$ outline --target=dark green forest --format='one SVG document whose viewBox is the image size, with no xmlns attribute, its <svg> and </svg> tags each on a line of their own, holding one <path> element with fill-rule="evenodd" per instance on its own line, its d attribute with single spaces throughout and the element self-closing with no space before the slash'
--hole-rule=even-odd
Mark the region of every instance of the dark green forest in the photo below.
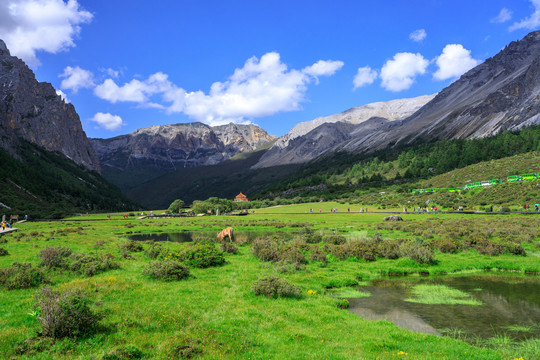
<svg viewBox="0 0 540 360">
<path fill-rule="evenodd" d="M 115 186 L 109 183 L 96 172 L 88 170 L 62 155 L 50 152 L 28 142 L 21 140 L 20 146 L 17 150 L 18 158 L 0 149 L 0 184 L 2 184 L 0 192 L 0 215 L 28 215 L 32 218 L 59 218 L 76 213 L 107 211 L 126 211 L 138 208 L 137 204 L 130 200 Z"/>
<path fill-rule="evenodd" d="M 400 191 L 409 191 L 413 186 L 409 184 L 457 169 L 484 161 L 493 160 L 534 151 L 540 151 L 540 126 L 536 125 L 517 131 L 505 131 L 491 137 L 471 139 L 442 140 L 430 143 L 415 144 L 397 147 L 366 154 L 356 154 L 342 153 L 317 159 L 307 164 L 294 175 L 278 181 L 257 195 L 256 198 L 263 199 L 298 196 L 302 197 L 326 195 L 327 200 L 350 196 L 359 188 L 365 190 L 393 185 L 400 185 Z M 313 189 L 318 186 L 320 190 L 322 184 L 324 191 Z M 540 172 L 540 167 L 534 172 Z"/>
</svg>

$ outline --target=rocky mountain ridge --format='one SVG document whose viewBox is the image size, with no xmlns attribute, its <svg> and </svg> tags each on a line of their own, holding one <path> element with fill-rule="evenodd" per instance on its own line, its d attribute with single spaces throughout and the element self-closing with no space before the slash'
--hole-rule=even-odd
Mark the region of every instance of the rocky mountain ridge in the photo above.
<svg viewBox="0 0 540 360">
<path fill-rule="evenodd" d="M 512 42 L 496 55 L 470 70 L 439 93 L 430 97 L 420 97 L 410 113 L 402 112 L 402 117 L 397 116 L 393 119 L 368 111 L 361 121 L 351 121 L 349 116 L 354 110 L 363 111 L 362 107 L 352 109 L 343 113 L 297 125 L 270 149 L 253 168 L 269 167 L 284 163 L 304 163 L 324 154 L 343 152 L 360 153 L 383 149 L 387 147 L 407 145 L 417 141 L 425 142 L 441 139 L 472 138 L 490 136 L 504 130 L 512 130 L 540 123 L 540 30 L 530 33 L 521 40 Z"/>
<path fill-rule="evenodd" d="M 107 139 L 90 139 L 92 145 L 96 151 L 102 166 L 105 177 L 122 188 L 128 187 L 135 179 L 139 182 L 150 179 L 181 168 L 185 168 L 217 164 L 240 153 L 251 151 L 276 138 L 256 125 L 245 125 L 231 124 L 212 127 L 201 123 L 196 122 L 168 125 L 162 125 L 139 129 L 129 134 Z M 137 174 L 137 178 L 133 179 L 133 174 Z"/>
<path fill-rule="evenodd" d="M 82 127 L 79 117 L 72 104 L 66 104 L 56 92 L 50 83 L 38 82 L 34 74 L 23 61 L 11 55 L 4 42 L 0 39 L 0 147 L 17 157 L 17 147 L 21 138 L 44 148 L 49 151 L 60 153 L 91 170 L 100 171 L 99 161 Z"/>
<path fill-rule="evenodd" d="M 519 41 L 512 42 L 496 55 L 470 70 L 453 83 L 444 89 L 432 100 L 410 117 L 404 120 L 401 126 L 385 130 L 377 130 L 363 137 L 355 137 L 334 149 L 352 152 L 361 152 L 380 149 L 390 146 L 411 144 L 416 141 L 431 141 L 439 139 L 473 138 L 490 136 L 504 130 L 512 130 L 540 123 L 540 30 L 529 34 Z"/>
<path fill-rule="evenodd" d="M 436 94 L 407 99 L 399 99 L 386 102 L 377 102 L 353 108 L 338 114 L 325 117 L 320 117 L 313 120 L 297 124 L 287 134 L 278 138 L 276 142 L 253 168 L 259 168 L 273 166 L 285 163 L 290 164 L 304 163 L 311 160 L 340 145 L 356 136 L 360 136 L 364 132 L 371 132 L 375 130 L 384 129 L 408 117 L 434 98 Z"/>
</svg>

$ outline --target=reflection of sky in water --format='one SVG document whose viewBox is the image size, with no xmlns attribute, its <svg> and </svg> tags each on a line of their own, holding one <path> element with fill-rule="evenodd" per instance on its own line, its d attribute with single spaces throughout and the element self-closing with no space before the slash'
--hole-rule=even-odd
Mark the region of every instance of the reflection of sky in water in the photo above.
<svg viewBox="0 0 540 360">
<path fill-rule="evenodd" d="M 390 321 L 399 327 L 414 331 L 432 334 L 439 334 L 442 329 L 458 329 L 464 331 L 466 336 L 487 338 L 497 335 L 506 335 L 517 339 L 540 338 L 540 278 L 524 278 L 497 276 L 469 276 L 463 277 L 419 280 L 414 282 L 409 279 L 397 280 L 382 280 L 374 281 L 371 286 L 366 287 L 361 290 L 370 292 L 373 296 L 364 298 L 350 299 L 350 311 L 365 319 Z M 417 283 L 442 284 L 469 293 L 471 297 L 482 302 L 481 306 L 461 305 L 437 305 L 412 303 L 403 300 L 411 296 L 409 289 Z M 532 328 L 532 332 L 518 332 L 510 331 L 507 327 L 513 325 L 528 326 Z"/>
</svg>

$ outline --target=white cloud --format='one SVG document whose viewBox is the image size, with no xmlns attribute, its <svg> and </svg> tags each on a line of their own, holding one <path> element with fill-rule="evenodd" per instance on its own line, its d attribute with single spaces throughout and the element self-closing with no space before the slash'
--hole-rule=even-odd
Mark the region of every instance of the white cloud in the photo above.
<svg viewBox="0 0 540 360">
<path fill-rule="evenodd" d="M 104 72 L 109 76 L 113 78 L 118 78 L 120 74 L 120 71 L 112 69 L 113 68 L 108 68 L 104 69 L 100 69 Z"/>
<path fill-rule="evenodd" d="M 426 29 L 420 29 L 413 31 L 409 36 L 409 37 L 412 41 L 419 42 L 420 42 L 426 38 L 427 34 L 425 30 Z"/>
<path fill-rule="evenodd" d="M 438 80 L 444 80 L 457 77 L 479 64 L 481 60 L 476 60 L 470 56 L 471 51 L 466 49 L 460 44 L 447 44 L 443 50 L 441 55 L 437 57 L 436 62 L 438 69 L 433 75 L 434 78 Z"/>
<path fill-rule="evenodd" d="M 70 101 L 67 96 L 64 92 L 60 90 L 56 90 L 56 94 L 59 95 L 66 104 L 69 103 L 70 103 Z"/>
<path fill-rule="evenodd" d="M 124 124 L 120 116 L 109 114 L 111 113 L 104 113 L 98 112 L 90 120 L 98 123 L 100 127 L 104 128 L 111 131 L 116 130 L 122 126 Z"/>
<path fill-rule="evenodd" d="M 344 63 L 341 61 L 334 61 L 330 60 L 326 61 L 320 60 L 314 64 L 303 69 L 303 72 L 316 78 L 319 76 L 330 76 L 334 74 L 343 67 Z"/>
<path fill-rule="evenodd" d="M 498 15 L 490 20 L 490 22 L 495 23 L 502 23 L 506 22 L 510 20 L 512 16 L 512 12 L 506 8 L 502 8 Z"/>
<path fill-rule="evenodd" d="M 519 29 L 523 29 L 534 30 L 540 25 L 540 0 L 530 0 L 534 8 L 534 12 L 527 18 L 515 23 L 509 27 L 509 30 L 512 31 Z"/>
<path fill-rule="evenodd" d="M 377 71 L 368 66 L 363 67 L 359 68 L 358 69 L 357 73 L 353 79 L 354 89 L 367 85 L 371 84 L 374 82 L 378 75 Z"/>
<path fill-rule="evenodd" d="M 89 12 L 81 9 L 77 0 L 70 0 L 66 3 L 62 0 L 2 0 L 0 4 L 0 32 L 12 55 L 20 57 L 31 66 L 38 66 L 40 63 L 35 52 L 40 51 L 55 53 L 75 46 L 74 40 L 80 32 L 80 24 L 91 22 L 93 15 Z"/>
<path fill-rule="evenodd" d="M 61 89 L 67 90 L 68 89 L 76 93 L 82 88 L 91 88 L 95 86 L 92 72 L 83 69 L 78 66 L 75 67 L 67 66 L 62 74 L 59 75 L 59 77 L 64 78 L 60 85 Z"/>
<path fill-rule="evenodd" d="M 248 59 L 242 68 L 236 69 L 226 82 L 213 82 L 207 95 L 202 91 L 188 92 L 172 83 L 166 74 L 157 73 L 142 81 L 134 79 L 120 87 L 111 79 L 106 80 L 95 88 L 94 93 L 99 97 L 110 102 L 129 101 L 138 103 L 140 106 L 164 109 L 168 113 L 183 113 L 196 120 L 213 125 L 222 124 L 230 122 L 245 123 L 251 118 L 266 116 L 281 112 L 299 110 L 309 83 L 318 81 L 318 76 L 331 76 L 343 66 L 343 61 L 320 61 L 301 70 L 289 69 L 281 62 L 279 53 L 272 52 L 264 55 L 259 59 L 255 57 Z M 154 99 L 160 95 L 160 100 Z"/>
<path fill-rule="evenodd" d="M 383 66 L 380 73 L 382 87 L 388 90 L 395 92 L 405 90 L 411 87 L 415 80 L 416 76 L 424 74 L 429 63 L 422 55 L 418 53 L 416 54 L 403 52 L 395 54 L 392 60 L 388 60 Z"/>
</svg>

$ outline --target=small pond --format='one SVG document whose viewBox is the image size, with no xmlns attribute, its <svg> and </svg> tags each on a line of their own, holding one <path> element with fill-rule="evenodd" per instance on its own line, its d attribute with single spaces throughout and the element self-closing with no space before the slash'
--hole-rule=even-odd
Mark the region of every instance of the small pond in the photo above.
<svg viewBox="0 0 540 360">
<path fill-rule="evenodd" d="M 399 327 L 418 332 L 459 337 L 464 339 L 487 338 L 504 335 L 517 340 L 523 340 L 531 338 L 540 338 L 540 277 L 488 276 L 464 276 L 460 277 L 427 279 L 382 279 L 374 281 L 368 286 L 362 287 L 361 291 L 372 295 L 367 297 L 349 299 L 350 311 L 365 319 L 390 321 Z M 451 303 L 450 298 L 456 298 L 455 303 Z"/>
<path fill-rule="evenodd" d="M 185 242 L 189 242 L 193 241 L 192 237 L 192 233 L 188 232 L 178 232 L 174 233 L 160 233 L 138 234 L 129 235 L 127 236 L 130 240 L 141 241 L 156 241 Z"/>
</svg>

